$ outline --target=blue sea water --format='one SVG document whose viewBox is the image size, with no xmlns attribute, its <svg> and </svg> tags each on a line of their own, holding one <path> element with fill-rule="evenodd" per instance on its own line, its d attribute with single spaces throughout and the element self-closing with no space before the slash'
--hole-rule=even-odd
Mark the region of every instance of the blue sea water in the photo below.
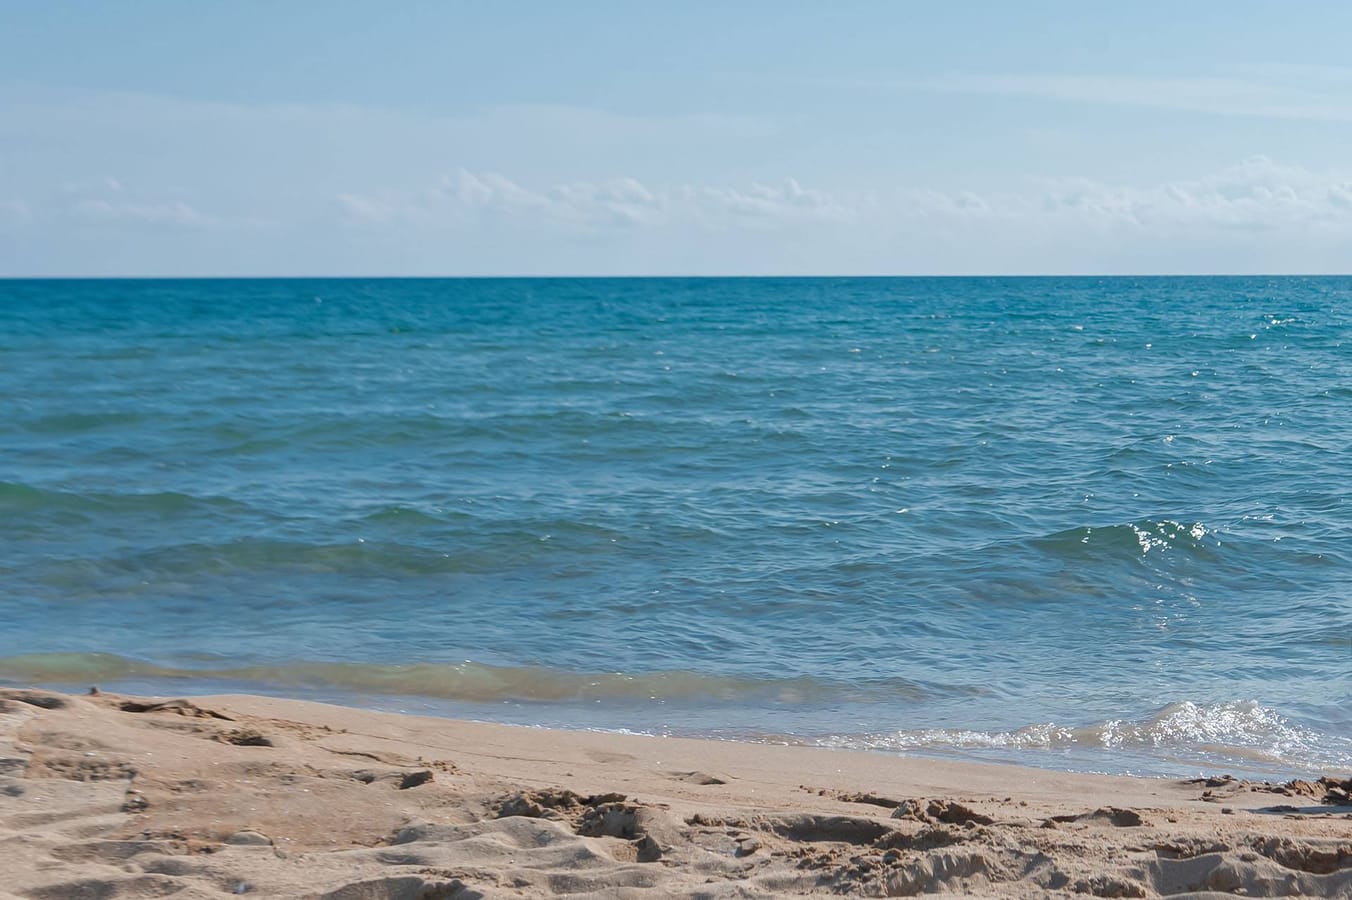
<svg viewBox="0 0 1352 900">
<path fill-rule="evenodd" d="M 1103 771 L 1173 774 L 1223 770 L 1282 776 L 1352 765 L 1352 278 L 745 279 L 0 281 L 0 681 L 171 693 L 245 690 L 512 722 L 796 742 Z"/>
</svg>

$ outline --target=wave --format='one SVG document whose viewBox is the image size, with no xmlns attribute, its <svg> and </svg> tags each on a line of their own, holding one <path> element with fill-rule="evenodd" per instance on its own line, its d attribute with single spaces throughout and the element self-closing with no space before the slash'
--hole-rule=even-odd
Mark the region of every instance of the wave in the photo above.
<svg viewBox="0 0 1352 900">
<path fill-rule="evenodd" d="M 133 429 L 147 420 L 147 415 L 140 412 L 103 412 L 97 413 L 75 412 L 67 412 L 38 417 L 34 419 L 18 421 L 12 424 L 23 430 L 48 437 L 58 437 L 66 435 L 80 434 L 99 429 Z"/>
<path fill-rule="evenodd" d="M 1077 726 L 1046 722 L 1003 731 L 988 731 L 946 728 L 831 736 L 819 742 L 827 746 L 852 749 L 899 751 L 1015 751 L 1020 755 L 1030 751 L 1108 751 L 1114 754 L 1185 762 L 1228 760 L 1241 764 L 1296 766 L 1313 770 L 1342 768 L 1352 765 L 1352 738 L 1330 735 L 1296 723 L 1253 700 L 1203 704 L 1185 700 L 1173 702 L 1138 720 L 1110 719 Z"/>
<path fill-rule="evenodd" d="M 1132 557 L 1145 557 L 1150 555 L 1179 554 L 1198 557 L 1213 557 L 1222 544 L 1215 533 L 1200 521 L 1184 521 L 1163 518 L 1140 520 L 1106 526 L 1083 526 L 1064 530 L 1030 540 L 1031 546 L 1055 555 L 1076 558 L 1099 558 L 1105 554 Z"/>
<path fill-rule="evenodd" d="M 472 662 L 393 665 L 312 661 L 215 668 L 191 668 L 167 666 L 106 653 L 41 653 L 0 658 L 0 680 L 28 683 L 77 684 L 139 680 L 236 682 L 255 686 L 332 689 L 360 694 L 421 697 L 470 702 L 665 701 L 795 704 L 865 700 L 884 693 L 892 698 L 917 699 L 929 690 L 904 679 L 891 679 L 862 686 L 814 677 L 770 678 L 725 676 L 674 670 L 639 673 L 588 673 L 533 666 L 495 666 Z"/>
<path fill-rule="evenodd" d="M 183 543 L 98 558 L 62 561 L 57 570 L 81 568 L 95 578 L 136 573 L 162 578 L 194 579 L 210 576 L 256 575 L 262 573 L 322 575 L 390 579 L 498 572 L 507 560 L 520 565 L 554 554 L 569 552 L 575 557 L 585 552 L 588 546 L 602 547 L 598 538 L 576 534 L 582 529 L 572 528 L 560 534 L 506 530 L 499 532 L 486 528 L 474 541 L 463 541 L 443 550 L 424 537 L 419 544 L 356 538 L 341 542 L 315 543 L 299 539 L 247 538 L 211 543 L 197 542 Z M 411 521 L 407 530 L 416 531 L 417 523 Z"/>
<path fill-rule="evenodd" d="M 854 750 L 980 759 L 1091 771 L 1163 775 L 1229 770 L 1263 777 L 1342 770 L 1352 766 L 1352 738 L 1302 725 L 1255 701 L 1173 702 L 1139 719 L 1111 718 L 1080 726 L 1044 721 L 1009 730 L 928 728 L 846 734 L 768 731 L 740 713 L 816 709 L 813 720 L 824 710 L 877 709 L 880 693 L 895 699 L 924 699 L 933 689 L 898 679 L 860 684 L 811 677 L 771 678 L 724 676 L 676 670 L 641 673 L 569 671 L 530 666 L 496 666 L 471 662 L 386 665 L 313 661 L 227 667 L 169 666 L 106 653 L 41 653 L 0 658 L 0 682 L 65 686 L 98 684 L 116 690 L 168 692 L 282 692 L 365 706 L 380 697 L 486 704 L 564 705 L 563 721 L 609 709 L 594 725 L 616 727 L 634 715 L 661 733 L 675 733 L 667 722 L 686 721 L 683 734 Z M 666 711 L 659 721 L 643 714 L 656 704 Z M 731 714 L 744 725 L 728 725 Z M 692 718 L 678 711 L 700 711 Z"/>
<path fill-rule="evenodd" d="M 173 491 L 137 493 L 85 492 L 66 491 L 11 482 L 0 482 L 0 513 L 19 514 L 42 512 L 76 513 L 85 515 L 108 514 L 125 514 L 141 516 L 173 516 L 200 513 L 240 514 L 251 510 L 250 505 L 225 497 L 209 496 L 205 497 Z"/>
</svg>

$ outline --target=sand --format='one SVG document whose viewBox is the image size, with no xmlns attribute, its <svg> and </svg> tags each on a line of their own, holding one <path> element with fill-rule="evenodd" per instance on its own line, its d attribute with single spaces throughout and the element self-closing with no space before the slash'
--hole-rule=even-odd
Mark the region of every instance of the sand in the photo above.
<svg viewBox="0 0 1352 900">
<path fill-rule="evenodd" d="M 899 896 L 936 892 L 982 897 L 1231 895 L 1352 897 L 1352 807 L 1337 805 L 1341 781 L 1270 786 L 1217 778 L 1210 783 L 1077 775 L 1008 766 L 954 763 L 841 751 L 511 727 L 380 713 L 251 695 L 162 700 L 0 689 L 0 898 L 301 897 L 343 900 L 581 895 L 609 897 L 846 895 Z"/>
</svg>

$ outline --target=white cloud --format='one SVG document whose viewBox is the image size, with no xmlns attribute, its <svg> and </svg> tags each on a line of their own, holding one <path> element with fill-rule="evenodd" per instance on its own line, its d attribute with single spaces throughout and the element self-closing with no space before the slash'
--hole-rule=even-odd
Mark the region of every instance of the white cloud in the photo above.
<svg viewBox="0 0 1352 900">
<path fill-rule="evenodd" d="M 756 220 L 771 221 L 813 220 L 845 224 L 854 221 L 859 213 L 868 208 L 872 201 L 871 196 L 842 197 L 823 190 L 804 188 L 794 178 L 788 178 L 782 184 L 769 186 L 757 184 L 745 190 L 718 188 L 705 188 L 694 191 L 692 198 L 702 208 L 725 212 L 743 222 Z"/>
<path fill-rule="evenodd" d="M 639 274 L 657 272 L 765 274 L 858 273 L 969 273 L 1292 272 L 1335 271 L 1345 268 L 1345 248 L 1352 243 L 1352 176 L 1314 171 L 1255 157 L 1210 174 L 1141 185 L 1073 177 L 1026 181 L 1017 190 L 948 191 L 884 184 L 850 194 L 805 187 L 795 180 L 739 187 L 696 185 L 659 186 L 624 177 L 533 188 L 505 175 L 457 170 L 418 193 L 388 191 L 342 196 L 348 233 L 368 247 L 385 238 L 400 246 L 452 247 L 471 255 L 479 271 Z"/>
<path fill-rule="evenodd" d="M 182 201 L 175 201 L 164 203 L 117 203 L 102 199 L 88 199 L 77 202 L 71 209 L 72 215 L 78 219 L 92 222 L 133 223 L 152 225 L 200 227 L 208 227 L 220 224 L 220 220 L 202 213 Z"/>
<path fill-rule="evenodd" d="M 1144 185 L 1123 184 L 1083 178 L 1048 179 L 1029 183 L 1022 190 L 969 193 L 904 190 L 879 202 L 879 212 L 865 224 L 893 246 L 906 249 L 895 264 L 879 271 L 1040 274 L 1345 272 L 1347 247 L 1352 245 L 1352 175 L 1334 172 L 1316 172 L 1256 157 L 1211 174 Z M 860 241 L 868 240 L 867 229 L 856 230 Z"/>
<path fill-rule="evenodd" d="M 1021 193 L 996 193 L 984 196 L 927 192 L 912 195 L 915 207 L 926 214 L 958 220 L 999 220 L 1030 223 L 1054 221 L 1091 228 L 1136 230 L 1155 235 L 1169 235 L 1194 229 L 1292 233 L 1319 230 L 1352 231 L 1352 176 L 1336 173 L 1316 173 L 1297 167 L 1280 165 L 1264 157 L 1255 157 L 1211 175 L 1142 187 L 1109 184 L 1088 179 L 1069 178 L 1044 181 L 1039 190 Z"/>
<path fill-rule="evenodd" d="M 1067 101 L 1127 105 L 1234 116 L 1335 121 L 1352 121 L 1352 96 L 1343 85 L 1329 85 L 1337 90 L 1312 90 L 1307 87 L 1236 77 L 1197 76 L 1185 77 L 1156 77 L 1120 75 L 977 75 L 959 74 L 902 83 L 901 87 L 939 92 L 1040 97 Z"/>
<path fill-rule="evenodd" d="M 949 72 L 911 78 L 812 76 L 776 80 L 848 90 L 1031 97 L 1079 103 L 1119 105 L 1244 117 L 1341 122 L 1352 122 L 1352 67 L 1288 65 L 1250 65 L 1232 67 L 1220 73 L 1156 75 L 1108 73 L 989 73 Z"/>
<path fill-rule="evenodd" d="M 1229 116 L 1352 123 L 1352 67 L 1281 65 L 1249 65 L 1214 74 L 1149 75 L 1102 73 L 987 73 L 951 72 L 911 78 L 812 76 L 775 80 L 855 91 L 954 94 L 1036 98 L 1077 103 L 1128 106 Z"/>
<path fill-rule="evenodd" d="M 633 178 L 621 177 L 595 182 L 571 182 L 533 190 L 501 174 L 455 171 L 420 193 L 344 193 L 338 198 L 351 224 L 475 225 L 489 219 L 522 225 L 593 232 L 678 225 L 710 229 L 769 228 L 794 222 L 844 231 L 856 226 L 921 221 L 1009 226 L 1056 225 L 1097 230 L 1127 230 L 1162 236 L 1190 230 L 1276 232 L 1352 229 L 1352 177 L 1285 166 L 1259 156 L 1207 176 L 1144 186 L 1114 184 L 1083 178 L 1041 179 L 1022 191 L 977 193 L 968 191 L 948 192 L 881 185 L 867 194 L 842 195 L 803 186 L 792 177 L 776 185 L 754 184 L 741 188 L 702 186 L 650 187 Z"/>
<path fill-rule="evenodd" d="M 778 184 L 752 184 L 746 187 L 698 186 L 650 187 L 631 177 L 561 183 L 539 189 L 529 188 L 505 176 L 493 172 L 476 173 L 461 169 L 440 178 L 434 186 L 416 194 L 382 191 L 371 193 L 341 193 L 338 198 L 349 222 L 381 224 L 396 222 L 449 225 L 474 223 L 490 219 L 583 232 L 693 224 L 707 228 L 769 228 L 796 222 L 824 222 L 849 223 L 867 203 L 867 198 L 843 198 L 821 190 L 805 188 L 792 177 Z"/>
<path fill-rule="evenodd" d="M 266 221 L 258 218 L 212 215 L 165 190 L 137 190 L 129 188 L 123 180 L 110 176 L 101 177 L 67 180 L 33 199 L 0 202 L 0 220 L 35 226 L 143 226 L 157 228 L 202 229 L 226 227 L 256 227 L 266 225 Z"/>
</svg>

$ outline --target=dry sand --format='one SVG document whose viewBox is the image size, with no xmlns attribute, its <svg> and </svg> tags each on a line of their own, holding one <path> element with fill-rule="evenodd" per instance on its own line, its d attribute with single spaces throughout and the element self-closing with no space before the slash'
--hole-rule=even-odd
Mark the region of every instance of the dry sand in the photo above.
<svg viewBox="0 0 1352 900">
<path fill-rule="evenodd" d="M 233 894 L 354 900 L 588 894 L 607 897 L 963 894 L 984 897 L 1219 895 L 1352 897 L 1352 808 L 1323 802 L 1342 799 L 1340 781 L 1273 788 L 1218 779 L 1212 784 L 1066 774 L 1007 766 L 950 763 L 838 751 L 510 727 L 395 715 L 245 695 L 162 701 L 0 689 L 0 898 L 213 898 Z"/>
</svg>

